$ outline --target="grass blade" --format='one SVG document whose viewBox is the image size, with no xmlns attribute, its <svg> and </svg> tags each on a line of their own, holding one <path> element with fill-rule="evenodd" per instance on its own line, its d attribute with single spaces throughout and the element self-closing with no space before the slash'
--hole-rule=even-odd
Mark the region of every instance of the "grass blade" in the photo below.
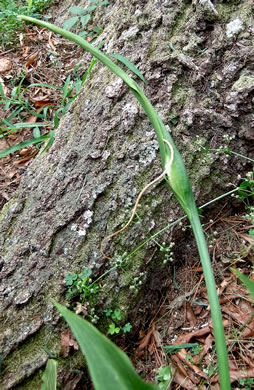
<svg viewBox="0 0 254 390">
<path fill-rule="evenodd" d="M 50 138 L 50 136 L 46 135 L 47 136 L 43 136 L 27 140 L 17 144 L 0 152 L 0 158 L 2 158 L 23 148 L 43 142 Z"/>
<path fill-rule="evenodd" d="M 251 296 L 254 300 L 254 282 L 247 277 L 236 269 L 232 268 L 231 269 L 231 270 L 241 281 L 246 287 L 250 293 Z"/>
<path fill-rule="evenodd" d="M 171 354 L 175 354 L 177 352 L 182 349 L 186 349 L 191 348 L 198 346 L 198 344 L 196 343 L 184 343 L 186 344 L 182 344 L 176 345 L 178 344 L 172 345 L 171 345 L 163 347 L 163 350 L 166 352 Z"/>
<path fill-rule="evenodd" d="M 0 95 L 1 97 L 5 97 L 5 95 L 2 84 L 1 79 L 0 82 Z"/>
<path fill-rule="evenodd" d="M 109 56 L 118 60 L 121 62 L 135 74 L 145 83 L 147 82 L 142 74 L 135 65 L 134 65 L 126 58 L 125 57 L 118 54 L 109 54 Z"/>
</svg>

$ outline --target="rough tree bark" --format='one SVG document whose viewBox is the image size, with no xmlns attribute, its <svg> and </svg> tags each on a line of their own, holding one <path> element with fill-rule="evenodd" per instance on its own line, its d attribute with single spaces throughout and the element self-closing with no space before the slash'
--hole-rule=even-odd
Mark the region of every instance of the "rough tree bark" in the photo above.
<svg viewBox="0 0 254 390">
<path fill-rule="evenodd" d="M 56 139 L 49 152 L 37 157 L 24 176 L 15 197 L 5 206 L 1 214 L 0 239 L 1 250 L 0 265 L 0 307 L 1 311 L 0 334 L 1 353 L 3 360 L 0 389 L 40 389 L 39 369 L 43 367 L 48 357 L 41 347 L 45 347 L 57 354 L 59 350 L 60 328 L 58 316 L 50 301 L 51 297 L 65 303 L 65 289 L 64 279 L 68 272 L 78 272 L 85 267 L 92 268 L 94 276 L 99 276 L 113 265 L 102 257 L 99 250 L 101 240 L 126 222 L 137 195 L 143 187 L 161 172 L 158 156 L 158 144 L 153 130 L 138 103 L 122 82 L 101 65 L 97 64 L 79 96 L 61 122 Z M 122 54 L 135 64 L 146 78 L 145 91 L 155 106 L 165 124 L 171 127 L 173 136 L 184 157 L 199 204 L 230 189 L 226 184 L 238 182 L 237 176 L 248 169 L 248 163 L 244 160 L 204 151 L 199 145 L 217 148 L 225 144 L 224 135 L 236 137 L 231 143 L 232 149 L 244 155 L 253 155 L 253 127 L 252 104 L 254 87 L 253 50 L 253 0 L 229 1 L 137 0 L 116 0 L 111 5 L 98 11 L 93 22 L 104 26 L 104 52 Z M 142 289 L 156 293 L 167 278 L 166 268 L 162 264 L 162 256 L 152 242 L 128 259 L 125 271 L 115 270 L 104 277 L 97 307 L 121 306 L 127 314 L 140 301 L 142 294 L 132 293 L 130 289 L 131 279 L 144 271 Z M 107 254 L 114 258 L 129 252 L 149 236 L 183 214 L 163 182 L 143 197 L 138 211 L 141 221 L 136 221 L 122 234 L 109 241 L 106 246 Z M 161 241 L 170 242 L 171 232 L 162 234 Z M 74 355 L 69 367 L 79 367 L 80 363 Z"/>
</svg>

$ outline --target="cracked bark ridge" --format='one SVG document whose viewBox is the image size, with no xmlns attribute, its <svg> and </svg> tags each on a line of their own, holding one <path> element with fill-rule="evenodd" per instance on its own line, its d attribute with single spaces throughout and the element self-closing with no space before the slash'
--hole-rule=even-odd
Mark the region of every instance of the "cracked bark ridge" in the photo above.
<svg viewBox="0 0 254 390">
<path fill-rule="evenodd" d="M 50 299 L 64 301 L 65 291 L 64 277 L 70 272 L 78 272 L 87 266 L 98 276 L 110 266 L 100 254 L 99 247 L 102 238 L 118 229 L 129 218 L 130 208 L 141 188 L 161 172 L 158 157 L 158 145 L 154 132 L 137 102 L 122 82 L 101 65 L 97 64 L 79 96 L 61 122 L 55 141 L 48 153 L 38 157 L 27 171 L 14 198 L 4 208 L 0 217 L 0 314 L 0 343 L 3 368 L 0 383 L 0 389 L 40 389 L 41 380 L 38 370 L 46 364 L 47 356 L 41 345 L 57 354 L 59 350 L 60 330 L 59 319 Z M 228 182 L 237 183 L 237 176 L 250 168 L 245 160 L 206 152 L 201 146 L 217 148 L 225 144 L 224 135 L 234 136 L 230 148 L 244 155 L 253 156 L 253 102 L 254 94 L 253 3 L 247 0 L 239 2 L 209 1 L 190 2 L 169 0 L 159 1 L 116 0 L 112 5 L 98 9 L 93 23 L 105 25 L 101 39 L 105 41 L 104 52 L 124 55 L 138 67 L 148 81 L 145 90 L 166 125 L 171 127 L 174 138 L 184 157 L 199 204 L 226 191 Z M 180 216 L 180 210 L 163 183 L 143 197 L 139 211 L 141 222 L 133 223 L 129 229 L 106 244 L 106 251 L 112 258 L 130 252 L 151 232 L 155 232 Z M 128 260 L 128 272 L 133 278 L 143 271 L 147 295 L 159 293 L 162 285 L 169 283 L 163 270 L 161 256 L 152 242 Z M 98 309 L 113 303 L 127 311 L 138 305 L 137 295 L 128 290 L 132 279 L 119 271 L 115 271 L 104 277 L 104 288 L 98 299 Z M 159 272 L 160 279 L 156 289 L 152 279 L 157 280 Z M 166 232 L 161 239 L 167 241 L 169 236 Z M 58 23 L 60 25 L 62 12 L 60 7 Z M 84 62 L 88 61 L 90 55 L 84 54 Z"/>
</svg>

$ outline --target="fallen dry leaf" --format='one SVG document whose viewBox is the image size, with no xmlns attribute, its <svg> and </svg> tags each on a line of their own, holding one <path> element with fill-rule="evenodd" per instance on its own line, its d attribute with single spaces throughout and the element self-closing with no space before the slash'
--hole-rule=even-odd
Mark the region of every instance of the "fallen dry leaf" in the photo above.
<svg viewBox="0 0 254 390">
<path fill-rule="evenodd" d="M 197 323 L 197 319 L 195 315 L 189 302 L 187 301 L 185 301 L 186 315 L 190 325 L 190 328 L 194 328 L 195 327 Z"/>
<path fill-rule="evenodd" d="M 70 335 L 70 330 L 68 329 L 61 333 L 61 355 L 65 358 L 69 355 L 70 347 L 74 347 L 75 351 L 79 349 L 77 342 L 72 339 Z"/>
<path fill-rule="evenodd" d="M 19 38 L 20 46 L 22 47 L 24 44 L 24 35 L 21 33 L 19 33 Z"/>
<path fill-rule="evenodd" d="M 0 72 L 2 73 L 12 69 L 12 61 L 10 59 L 6 58 L 0 57 Z"/>
<path fill-rule="evenodd" d="M 55 47 L 51 38 L 52 36 L 52 32 L 50 32 L 48 38 L 48 42 L 50 47 L 55 51 L 56 51 L 56 47 Z"/>
<path fill-rule="evenodd" d="M 230 370 L 230 372 L 231 384 L 234 381 L 244 378 L 254 378 L 254 369 L 252 368 L 248 368 L 250 369 L 242 370 L 237 369 L 235 370 Z"/>
<path fill-rule="evenodd" d="M 189 361 L 186 357 L 188 355 L 186 350 L 184 349 L 183 349 L 177 353 L 177 355 L 182 362 L 198 375 L 201 377 L 206 378 L 204 379 L 209 380 L 209 377 L 201 370 L 195 365 Z"/>
<path fill-rule="evenodd" d="M 25 65 L 28 69 L 32 64 L 35 64 L 35 62 L 38 56 L 39 52 L 38 51 L 34 53 L 28 58 L 28 59 Z"/>
<path fill-rule="evenodd" d="M 142 355 L 144 351 L 145 347 L 146 349 L 149 343 L 153 333 L 155 329 L 155 326 L 153 322 L 152 327 L 148 332 L 146 336 L 140 341 L 139 342 L 140 345 L 139 346 L 137 349 L 137 355 L 138 357 Z"/>
</svg>

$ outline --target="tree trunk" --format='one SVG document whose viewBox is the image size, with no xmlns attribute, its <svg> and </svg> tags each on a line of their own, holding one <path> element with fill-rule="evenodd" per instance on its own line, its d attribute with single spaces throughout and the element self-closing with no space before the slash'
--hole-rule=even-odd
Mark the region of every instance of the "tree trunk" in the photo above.
<svg viewBox="0 0 254 390">
<path fill-rule="evenodd" d="M 40 369 L 44 366 L 48 356 L 43 347 L 58 355 L 60 348 L 61 323 L 50 298 L 65 303 L 66 286 L 64 280 L 69 272 L 78 273 L 86 267 L 93 271 L 93 280 L 114 266 L 118 260 L 131 252 L 148 237 L 183 214 L 163 181 L 144 195 L 137 210 L 139 217 L 123 233 L 105 242 L 104 250 L 113 260 L 106 260 L 99 251 L 101 239 L 117 230 L 128 220 L 137 195 L 143 187 L 161 173 L 157 141 L 154 131 L 135 98 L 124 83 L 98 62 L 79 96 L 61 122 L 54 144 L 48 152 L 37 157 L 27 171 L 14 198 L 6 204 L 1 214 L 0 239 L 1 250 L 0 265 L 0 342 L 3 361 L 0 389 L 40 389 Z M 105 41 L 103 51 L 123 55 L 139 68 L 146 79 L 145 92 L 156 108 L 165 124 L 171 128 L 173 137 L 184 157 L 199 204 L 231 189 L 228 183 L 238 183 L 237 175 L 247 171 L 249 163 L 245 160 L 205 150 L 202 146 L 216 149 L 226 144 L 224 136 L 235 137 L 230 144 L 231 149 L 243 155 L 253 155 L 253 143 L 254 139 L 252 105 L 254 86 L 252 13 L 254 9 L 253 1 L 206 1 L 160 0 L 116 0 L 110 6 L 99 8 L 93 23 L 105 26 L 100 39 Z M 142 300 L 142 290 L 153 295 L 169 282 L 162 254 L 152 241 L 127 259 L 123 267 L 116 267 L 101 279 L 96 309 L 100 314 L 104 308 L 119 307 L 127 314 Z M 75 355 L 63 362 L 64 367 L 79 368 L 81 363 Z M 167 231 L 157 238 L 161 244 L 164 240 L 168 245 L 177 233 Z M 143 283 L 132 287 L 136 277 Z M 86 53 L 85 61 L 91 57 Z"/>
</svg>

